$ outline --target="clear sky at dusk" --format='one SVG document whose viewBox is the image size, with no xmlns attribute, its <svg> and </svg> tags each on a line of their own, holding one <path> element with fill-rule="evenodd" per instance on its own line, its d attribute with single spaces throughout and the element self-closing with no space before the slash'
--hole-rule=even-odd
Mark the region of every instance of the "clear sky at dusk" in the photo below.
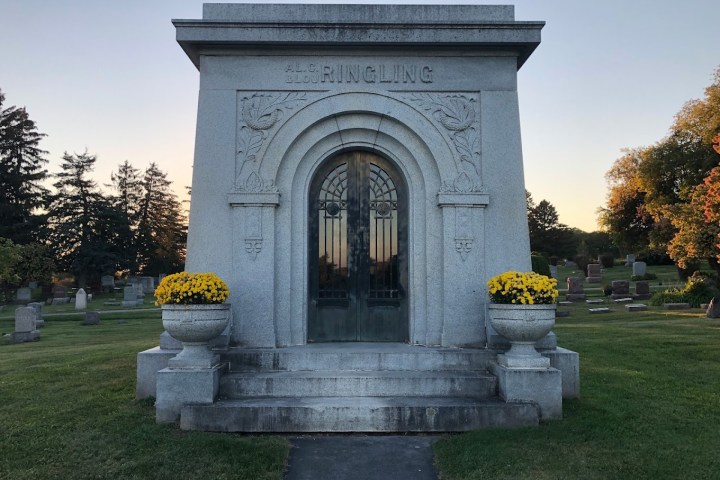
<svg viewBox="0 0 720 480">
<path fill-rule="evenodd" d="M 609 0 L 590 2 L 574 0 L 520 0 L 513 2 L 455 2 L 451 3 L 515 3 L 517 20 L 546 20 L 541 44 L 518 74 L 526 184 L 536 201 L 546 199 L 557 207 L 561 222 L 589 231 L 596 229 L 596 209 L 604 204 L 606 191 L 605 173 L 624 148 L 651 144 L 665 136 L 675 114 L 688 99 L 700 98 L 720 60 L 720 0 L 653 1 L 649 0 Z M 49 171 L 57 172 L 63 152 L 87 152 L 98 155 L 95 177 L 101 185 L 110 182 L 110 172 L 126 159 L 141 169 L 154 160 L 168 174 L 180 196 L 191 180 L 198 82 L 198 72 L 176 43 L 170 18 L 202 18 L 202 0 L 125 0 L 112 2 L 96 0 L 0 0 L 0 87 L 6 96 L 6 105 L 25 106 L 40 131 L 48 135 L 40 145 L 49 152 Z M 352 3 L 443 3 L 416 1 Z M 345 3 L 341 2 L 284 2 L 289 3 Z"/>
</svg>

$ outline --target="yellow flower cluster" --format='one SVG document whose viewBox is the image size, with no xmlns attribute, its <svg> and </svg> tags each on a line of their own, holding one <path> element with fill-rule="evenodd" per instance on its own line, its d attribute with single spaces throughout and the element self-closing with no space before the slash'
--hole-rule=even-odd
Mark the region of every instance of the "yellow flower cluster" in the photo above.
<svg viewBox="0 0 720 480">
<path fill-rule="evenodd" d="M 229 297 L 229 290 L 225 282 L 213 273 L 192 273 L 183 272 L 169 275 L 163 278 L 155 291 L 156 301 L 156 305 L 169 304 L 222 304 Z"/>
<path fill-rule="evenodd" d="M 557 284 L 557 280 L 534 272 L 519 272 L 509 271 L 491 278 L 487 283 L 488 290 L 492 303 L 503 304 L 554 304 L 558 295 Z"/>
</svg>

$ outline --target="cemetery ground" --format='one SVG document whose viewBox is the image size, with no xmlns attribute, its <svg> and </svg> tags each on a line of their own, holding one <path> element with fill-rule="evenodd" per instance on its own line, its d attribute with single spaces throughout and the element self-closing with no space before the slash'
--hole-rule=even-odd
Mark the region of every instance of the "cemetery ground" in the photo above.
<svg viewBox="0 0 720 480">
<path fill-rule="evenodd" d="M 655 307 L 643 312 L 625 312 L 624 306 L 607 302 L 610 313 L 591 315 L 585 302 L 559 308 L 571 312 L 569 317 L 558 318 L 555 330 L 561 345 L 581 353 L 581 400 L 564 401 L 564 419 L 527 429 L 483 431 L 442 436 L 435 445 L 436 462 L 442 479 L 565 478 L 601 479 L 616 478 L 715 478 L 720 468 L 717 446 L 720 440 L 720 321 L 705 319 L 702 310 L 668 311 Z M 184 432 L 174 425 L 155 425 L 152 401 L 134 401 L 136 353 L 156 345 L 162 329 L 159 310 L 103 314 L 99 326 L 80 326 L 83 314 L 48 317 L 38 342 L 12 345 L 6 337 L 0 339 L 0 478 L 214 478 L 281 479 L 290 447 L 286 437 Z M 0 332 L 9 333 L 13 328 L 12 319 L 1 317 Z"/>
</svg>

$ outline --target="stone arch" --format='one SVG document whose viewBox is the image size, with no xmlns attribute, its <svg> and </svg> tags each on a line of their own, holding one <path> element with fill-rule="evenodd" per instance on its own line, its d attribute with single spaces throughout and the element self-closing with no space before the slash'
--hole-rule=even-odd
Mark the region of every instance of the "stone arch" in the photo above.
<svg viewBox="0 0 720 480">
<path fill-rule="evenodd" d="M 269 142 L 259 169 L 261 177 L 273 179 L 281 198 L 275 213 L 275 334 L 278 345 L 305 344 L 307 323 L 308 250 L 307 245 L 308 196 L 310 181 L 322 163 L 340 151 L 351 149 L 362 149 L 376 152 L 394 163 L 406 179 L 410 208 L 408 214 L 409 258 L 409 292 L 410 342 L 420 344 L 440 344 L 442 332 L 442 276 L 427 275 L 429 269 L 442 266 L 442 256 L 430 252 L 443 252 L 443 216 L 438 204 L 437 194 L 443 182 L 451 182 L 458 175 L 450 148 L 430 121 L 409 106 L 384 95 L 361 93 L 348 93 L 325 98 L 303 108 L 285 122 Z"/>
</svg>

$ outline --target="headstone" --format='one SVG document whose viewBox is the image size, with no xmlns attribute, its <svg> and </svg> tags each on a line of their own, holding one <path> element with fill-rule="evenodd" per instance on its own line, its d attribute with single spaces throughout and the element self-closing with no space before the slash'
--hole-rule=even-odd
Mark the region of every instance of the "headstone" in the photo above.
<svg viewBox="0 0 720 480">
<path fill-rule="evenodd" d="M 36 315 L 36 328 L 44 327 L 45 322 L 42 316 L 42 308 L 43 304 L 38 302 L 32 302 L 27 304 L 27 307 L 34 308 Z"/>
<path fill-rule="evenodd" d="M 576 268 L 577 266 L 577 264 L 573 261 L 568 260 L 568 261 L 565 262 L 565 266 L 568 268 Z"/>
<path fill-rule="evenodd" d="M 38 287 L 38 282 L 36 281 L 32 281 L 28 282 L 28 287 L 31 289 L 37 289 Z"/>
<path fill-rule="evenodd" d="M 643 304 L 628 304 L 626 305 L 625 306 L 626 310 L 630 312 L 639 311 L 646 311 L 647 309 L 647 305 Z"/>
<path fill-rule="evenodd" d="M 632 266 L 635 261 L 635 254 L 627 254 L 626 257 L 626 262 L 625 266 Z"/>
<path fill-rule="evenodd" d="M 75 309 L 78 310 L 85 310 L 87 307 L 87 302 L 88 300 L 87 295 L 84 289 L 80 288 L 77 293 L 75 299 Z"/>
<path fill-rule="evenodd" d="M 590 299 L 586 300 L 587 305 L 588 304 L 600 304 L 604 303 L 604 300 L 600 299 Z"/>
<path fill-rule="evenodd" d="M 573 304 L 573 302 L 569 301 L 559 301 L 558 304 L 560 306 L 568 306 Z"/>
<path fill-rule="evenodd" d="M 652 295 L 650 291 L 650 286 L 648 281 L 637 281 L 635 284 L 635 293 L 633 296 L 635 299 L 644 300 L 650 299 Z"/>
<path fill-rule="evenodd" d="M 593 314 L 606 313 L 610 312 L 610 309 L 606 307 L 601 307 L 599 308 L 591 308 L 589 309 L 589 313 Z"/>
<path fill-rule="evenodd" d="M 53 297 L 56 298 L 63 298 L 67 297 L 67 293 L 68 291 L 67 287 L 66 287 L 62 285 L 58 285 L 54 287 L 53 288 Z"/>
<path fill-rule="evenodd" d="M 155 279 L 152 277 L 146 276 L 144 277 L 140 277 L 140 282 L 143 288 L 143 291 L 148 292 L 150 292 L 154 290 L 155 286 Z"/>
<path fill-rule="evenodd" d="M 666 310 L 680 310 L 689 309 L 691 308 L 689 303 L 664 303 L 663 306 Z"/>
<path fill-rule="evenodd" d="M 646 263 L 644 262 L 637 261 L 633 263 L 633 276 L 644 276 L 646 273 Z"/>
<path fill-rule="evenodd" d="M 632 302 L 634 299 L 630 297 L 621 297 L 623 298 L 618 298 L 613 300 L 614 303 L 625 303 Z"/>
<path fill-rule="evenodd" d="M 616 280 L 611 282 L 612 290 L 611 298 L 614 299 L 631 298 L 630 291 L 630 282 L 626 280 Z"/>
<path fill-rule="evenodd" d="M 39 340 L 39 333 L 36 327 L 36 312 L 34 308 L 30 307 L 18 307 L 15 312 L 15 331 L 11 336 L 11 341 L 18 343 L 34 341 Z"/>
<path fill-rule="evenodd" d="M 706 312 L 706 318 L 720 318 L 720 297 L 713 297 L 709 303 Z"/>
<path fill-rule="evenodd" d="M 68 296 L 68 288 L 62 285 L 58 285 L 53 288 L 53 296 L 52 303 L 53 305 L 62 304 L 68 303 L 70 300 Z"/>
<path fill-rule="evenodd" d="M 561 311 L 556 311 L 556 317 L 559 318 L 568 317 L 570 316 L 570 312 L 565 310 Z"/>
<path fill-rule="evenodd" d="M 27 302 L 31 301 L 32 297 L 31 293 L 32 293 L 30 288 L 26 287 L 21 287 L 23 288 L 18 288 L 16 292 L 16 301 L 21 302 Z"/>
<path fill-rule="evenodd" d="M 135 283 L 137 284 L 133 284 L 136 294 L 136 299 L 144 299 L 144 289 L 142 284 L 140 283 Z"/>
<path fill-rule="evenodd" d="M 552 278 L 557 278 L 558 272 L 558 267 L 553 265 L 550 265 L 550 273 Z"/>
<path fill-rule="evenodd" d="M 134 285 L 129 285 L 124 287 L 123 295 L 123 300 L 121 305 L 124 307 L 133 307 L 138 305 L 137 297 L 137 293 Z"/>
<path fill-rule="evenodd" d="M 568 292 L 566 295 L 566 300 L 571 301 L 580 301 L 585 300 L 586 296 L 584 292 L 584 288 L 583 279 L 579 277 L 568 277 L 566 281 L 567 283 Z"/>
<path fill-rule="evenodd" d="M 114 288 L 115 285 L 114 276 L 111 275 L 101 276 L 101 287 L 104 289 L 110 289 Z"/>
<path fill-rule="evenodd" d="M 85 313 L 85 315 L 84 320 L 80 323 L 83 325 L 99 325 L 100 323 L 100 313 L 97 311 L 89 311 Z"/>
<path fill-rule="evenodd" d="M 160 282 L 163 278 L 167 276 L 167 274 L 166 273 L 162 273 L 158 275 L 158 282 Z"/>
<path fill-rule="evenodd" d="M 602 281 L 601 270 L 601 264 L 588 264 L 587 269 L 587 276 L 586 281 L 589 283 L 599 283 Z"/>
</svg>

